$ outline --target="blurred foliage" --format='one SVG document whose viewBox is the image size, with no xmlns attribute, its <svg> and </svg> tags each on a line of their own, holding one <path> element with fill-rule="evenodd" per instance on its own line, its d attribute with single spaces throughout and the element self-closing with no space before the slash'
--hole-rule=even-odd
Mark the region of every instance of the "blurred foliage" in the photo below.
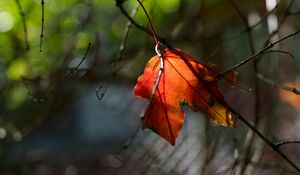
<svg viewBox="0 0 300 175">
<path fill-rule="evenodd" d="M 130 30 L 124 53 L 119 56 L 121 44 L 128 20 L 120 11 L 113 0 L 45 0 L 45 19 L 42 52 L 39 51 L 42 22 L 41 23 L 42 9 L 40 0 L 0 0 L 0 140 L 0 156 L 4 154 L 8 144 L 16 143 L 56 116 L 62 106 L 72 105 L 81 94 L 84 89 L 97 85 L 101 82 L 114 82 L 118 81 L 134 83 L 137 77 L 143 70 L 144 65 L 154 53 L 153 49 L 154 45 L 153 38 L 133 26 Z M 216 0 L 145 0 L 144 4 L 150 15 L 155 28 L 160 36 L 164 37 L 174 46 L 207 63 L 212 62 L 223 70 L 237 63 L 250 54 L 246 31 L 237 13 L 228 1 Z M 255 43 L 256 50 L 262 47 L 268 35 L 267 24 L 264 14 L 266 13 L 264 1 L 259 0 L 253 1 L 242 0 L 236 2 L 244 14 L 248 14 L 248 20 L 253 19 L 254 23 L 262 19 L 261 23 L 252 30 Z M 285 55 L 278 54 L 283 67 L 278 66 L 278 81 L 295 82 L 299 75 L 300 63 L 299 36 L 296 36 L 280 44 L 294 55 L 294 60 Z M 222 86 L 228 94 L 229 103 L 251 116 L 251 107 L 241 101 L 250 98 L 253 102 L 253 94 L 243 94 L 239 101 L 235 95 L 242 92 Z M 240 68 L 238 81 L 246 87 L 252 88 L 254 76 L 251 63 Z M 282 26 L 279 35 L 283 36 L 294 31 L 299 28 L 299 15 L 290 15 Z M 147 28 L 147 22 L 144 13 L 140 8 L 133 19 Z M 85 60 L 75 73 L 70 76 L 65 76 L 71 69 L 77 66 L 82 59 L 88 46 L 91 42 L 91 47 Z M 260 66 L 262 73 L 272 74 L 266 69 L 272 58 L 272 54 L 268 54 Z M 289 1 L 281 1 L 279 6 L 275 13 L 279 17 L 283 17 Z M 125 0 L 123 5 L 128 13 L 138 4 L 135 0 Z M 295 1 L 291 10 L 297 13 L 300 9 L 300 1 Z M 25 35 L 28 35 L 29 50 L 26 47 Z M 25 14 L 25 21 L 22 20 L 21 12 Z M 28 32 L 24 32 L 24 21 Z M 22 11 L 17 7 L 19 2 Z M 263 93 L 268 92 L 267 87 Z"/>
</svg>

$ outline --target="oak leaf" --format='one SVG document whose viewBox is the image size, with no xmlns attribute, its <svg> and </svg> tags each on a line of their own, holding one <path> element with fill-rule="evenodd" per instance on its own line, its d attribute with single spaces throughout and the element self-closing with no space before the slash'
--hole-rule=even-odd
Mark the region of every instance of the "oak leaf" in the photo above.
<svg viewBox="0 0 300 175">
<path fill-rule="evenodd" d="M 170 144 L 175 145 L 175 140 L 179 133 L 184 121 L 184 113 L 181 108 L 183 104 L 188 104 L 192 111 L 201 111 L 205 113 L 215 122 L 224 126 L 233 126 L 232 115 L 224 98 L 219 89 L 218 83 L 215 79 L 215 71 L 205 65 L 198 62 L 186 54 L 177 49 L 172 50 L 166 49 L 163 54 L 164 66 L 162 75 L 154 94 L 152 93 L 160 68 L 160 61 L 159 56 L 155 56 L 148 62 L 142 75 L 138 78 L 137 83 L 134 89 L 134 95 L 138 97 L 150 100 L 149 104 L 142 119 L 143 124 L 143 128 L 147 128 L 151 129 L 159 135 L 166 139 Z"/>
</svg>

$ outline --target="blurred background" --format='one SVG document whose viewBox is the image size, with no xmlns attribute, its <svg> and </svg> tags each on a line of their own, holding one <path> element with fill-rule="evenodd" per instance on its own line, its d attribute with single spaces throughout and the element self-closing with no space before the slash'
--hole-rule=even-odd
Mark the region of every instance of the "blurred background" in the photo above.
<svg viewBox="0 0 300 175">
<path fill-rule="evenodd" d="M 119 0 L 119 6 L 112 0 L 45 0 L 43 7 L 40 0 L 0 0 L 0 175 L 45 175 L 160 174 L 298 174 L 295 170 L 250 131 L 242 122 L 238 121 L 235 128 L 231 129 L 216 125 L 202 113 L 192 113 L 185 105 L 186 119 L 183 128 L 175 146 L 171 146 L 164 140 L 149 130 L 139 131 L 140 117 L 148 101 L 133 96 L 132 91 L 137 78 L 142 72 L 147 61 L 155 54 L 153 38 L 130 23 L 121 7 L 139 24 L 149 28 L 144 13 L 135 0 Z M 300 2 L 296 0 L 242 0 L 238 1 L 222 0 L 143 0 L 144 4 L 151 18 L 157 33 L 164 38 L 174 47 L 179 48 L 201 62 L 218 67 L 220 73 L 260 50 L 269 43 L 277 40 L 300 29 Z M 270 52 L 238 68 L 237 83 L 244 88 L 233 87 L 224 81 L 220 81 L 220 86 L 227 102 L 273 142 L 300 140 L 300 97 L 293 88 L 300 88 L 300 35 L 296 35 L 275 45 Z M 300 165 L 300 144 L 285 144 L 279 147 L 295 164 Z M 42 14 L 44 10 L 44 25 L 42 25 Z M 292 89 L 285 90 L 281 87 L 288 87 Z"/>
</svg>

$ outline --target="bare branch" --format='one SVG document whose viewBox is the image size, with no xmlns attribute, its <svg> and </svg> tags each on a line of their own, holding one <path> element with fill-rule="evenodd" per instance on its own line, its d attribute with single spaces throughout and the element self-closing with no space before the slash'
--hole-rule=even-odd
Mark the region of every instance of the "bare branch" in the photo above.
<svg viewBox="0 0 300 175">
<path fill-rule="evenodd" d="M 300 32 L 300 30 L 294 33 L 280 39 L 272 43 L 271 43 L 258 52 L 256 54 L 255 51 L 254 44 L 251 31 L 252 28 L 250 28 L 247 19 L 242 12 L 234 2 L 233 0 L 229 0 L 229 1 L 236 11 L 243 22 L 246 28 L 250 49 L 251 53 L 253 57 L 251 58 L 246 59 L 230 69 L 219 75 L 217 75 L 216 79 L 219 80 L 221 76 L 223 78 L 225 77 L 235 69 L 251 60 L 254 59 L 254 61 L 253 68 L 255 73 L 259 72 L 258 71 L 258 67 L 259 59 L 255 60 L 254 58 L 257 58 L 257 56 L 260 56 L 275 45 L 276 44 Z M 280 150 L 276 146 L 276 145 L 265 136 L 257 129 L 256 129 L 259 119 L 259 94 L 258 83 L 256 79 L 255 80 L 255 88 L 256 92 L 255 97 L 255 114 L 254 125 L 251 125 L 245 118 L 235 111 L 231 110 L 234 115 L 249 127 L 250 130 L 257 135 L 276 152 L 284 159 L 293 167 L 298 171 L 300 172 L 300 168 L 291 160 Z M 253 136 L 251 136 L 249 141 L 246 146 L 246 151 L 245 155 L 246 161 L 248 158 L 249 153 L 250 155 L 250 146 L 252 146 L 253 140 Z M 245 161 L 244 162 L 241 166 L 241 174 L 244 174 L 246 167 L 248 163 L 249 162 Z M 290 5 L 293 3 L 291 1 Z"/>
<path fill-rule="evenodd" d="M 117 63 L 125 60 L 123 58 L 122 60 L 122 55 L 124 52 L 126 47 L 128 36 L 133 24 L 131 20 L 130 20 L 129 20 L 126 25 L 126 27 L 123 34 L 123 38 L 119 48 L 119 51 L 118 56 L 116 60 L 110 61 L 113 63 Z M 131 12 L 130 17 L 130 19 L 134 19 L 133 18 L 135 15 L 137 11 L 140 6 L 140 5 L 138 2 L 137 4 Z M 118 69 L 120 69 L 124 66 L 120 66 L 122 67 L 116 68 L 112 71 L 114 72 L 113 74 L 119 70 L 115 70 Z M 114 65 L 113 66 L 114 68 Z"/>
<path fill-rule="evenodd" d="M 131 23 L 133 22 L 129 20 L 126 25 L 126 28 L 123 35 L 123 39 L 120 46 L 119 51 L 118 61 L 119 60 L 120 60 L 122 55 L 125 50 L 126 45 L 129 33 L 131 29 L 133 23 Z M 137 11 L 140 6 L 140 4 L 137 4 L 133 10 L 132 11 L 130 15 L 130 18 L 133 18 L 135 15 Z"/>
<path fill-rule="evenodd" d="M 281 53 L 286 54 L 291 57 L 294 58 L 295 56 L 290 53 L 291 52 L 280 50 L 271 50 L 263 52 L 264 54 L 267 53 Z"/>
<path fill-rule="evenodd" d="M 275 81 L 265 77 L 265 76 L 259 73 L 258 74 L 257 72 L 256 77 L 259 79 L 265 82 L 270 84 L 275 87 L 288 91 L 289 91 L 296 94 L 296 95 L 300 95 L 300 90 L 299 90 L 294 87 L 293 88 L 285 85 L 283 85 Z"/>
<path fill-rule="evenodd" d="M 42 43 L 44 35 L 44 7 L 45 1 L 43 0 L 41 0 L 42 12 L 42 16 L 41 20 L 42 22 L 41 28 L 40 41 L 40 52 L 42 52 Z"/>
<path fill-rule="evenodd" d="M 235 70 L 241 66 L 254 59 L 263 54 L 264 54 L 264 52 L 271 48 L 275 47 L 273 46 L 283 41 L 300 33 L 300 30 L 297 30 L 297 31 L 290 34 L 274 42 L 269 43 L 268 45 L 259 51 L 237 64 L 220 74 L 216 76 L 216 80 L 218 80 L 222 79 Z"/>
<path fill-rule="evenodd" d="M 275 144 L 276 148 L 280 148 L 278 147 L 289 144 L 300 144 L 300 141 L 298 140 L 294 140 L 292 141 L 284 141 L 276 143 Z"/>
<path fill-rule="evenodd" d="M 72 69 L 69 73 L 70 75 L 75 73 L 78 69 L 85 59 L 87 55 L 91 45 L 91 44 L 89 41 L 87 49 L 84 56 L 76 67 Z M 67 76 L 69 76 L 68 74 Z"/>
<path fill-rule="evenodd" d="M 116 0 L 116 5 L 120 10 L 123 15 L 137 28 L 149 35 L 152 36 L 153 36 L 151 31 L 143 26 L 139 24 L 135 21 L 132 18 L 126 11 L 122 5 L 122 3 L 120 3 L 120 0 Z M 159 41 L 159 42 L 164 44 L 170 48 L 172 48 L 172 46 L 167 42 L 166 38 L 162 37 L 158 35 L 156 35 L 156 36 Z M 121 2 L 123 2 L 122 0 Z"/>
<path fill-rule="evenodd" d="M 53 94 L 57 88 L 59 86 L 70 76 L 76 72 L 85 59 L 87 55 L 91 45 L 91 43 L 88 43 L 88 47 L 87 48 L 84 56 L 76 67 L 75 67 L 70 71 L 67 73 L 59 80 L 51 91 L 51 94 Z"/>
<path fill-rule="evenodd" d="M 279 149 L 279 147 L 265 136 L 253 126 L 240 114 L 234 110 L 232 109 L 229 110 L 240 120 L 245 124 L 260 138 L 269 146 L 273 149 L 272 150 L 276 152 L 294 168 L 299 172 L 300 172 L 300 168 L 289 158 Z"/>
<path fill-rule="evenodd" d="M 153 36 L 152 35 L 152 32 L 146 28 L 139 24 L 135 22 L 132 18 L 126 11 L 122 5 L 123 4 L 118 4 L 117 2 L 116 6 L 117 5 L 124 16 L 136 27 L 149 35 Z"/>
</svg>

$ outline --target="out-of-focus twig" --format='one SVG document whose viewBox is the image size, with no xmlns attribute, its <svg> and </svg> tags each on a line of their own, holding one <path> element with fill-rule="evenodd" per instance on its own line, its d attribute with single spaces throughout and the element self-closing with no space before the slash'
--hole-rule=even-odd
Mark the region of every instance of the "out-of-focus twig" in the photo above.
<svg viewBox="0 0 300 175">
<path fill-rule="evenodd" d="M 274 8 L 270 11 L 269 11 L 262 15 L 262 16 L 259 21 L 258 21 L 254 24 L 250 26 L 249 25 L 249 29 L 252 29 L 256 27 L 263 22 L 263 20 L 267 18 L 270 14 L 274 13 L 278 8 L 281 2 L 278 2 Z"/>
<path fill-rule="evenodd" d="M 237 5 L 233 0 L 229 0 L 230 3 L 238 14 L 242 21 L 246 30 L 248 41 L 249 46 L 251 55 L 255 54 L 255 48 L 252 33 L 252 29 L 254 28 L 250 28 L 247 17 L 242 12 Z M 240 174 L 244 174 L 248 165 L 248 160 L 252 150 L 252 148 L 254 141 L 254 137 L 253 130 L 249 129 L 245 140 L 245 144 L 244 148 L 245 150 L 243 155 L 241 156 L 247 161 L 242 161 L 240 168 Z M 254 100 L 255 98 L 254 106 L 253 111 L 254 109 L 254 125 L 255 129 L 258 126 L 260 117 L 259 118 L 260 104 L 260 97 L 259 99 L 260 91 L 258 82 L 255 78 L 253 82 L 254 86 Z M 259 65 L 259 61 L 254 59 L 253 64 L 253 70 L 255 73 L 258 71 Z"/>
<path fill-rule="evenodd" d="M 292 169 L 285 167 L 283 166 L 285 165 L 275 165 L 267 163 L 261 162 L 257 162 L 249 161 L 249 165 L 250 164 L 254 166 L 259 167 L 261 169 L 272 169 L 276 172 L 280 172 L 278 171 L 285 172 L 280 174 L 286 175 L 284 174 L 297 174 L 297 175 L 300 173 Z"/>
<path fill-rule="evenodd" d="M 119 48 L 118 58 L 113 62 L 117 62 L 116 63 L 122 60 L 122 54 L 124 53 L 126 46 L 129 34 L 131 29 L 132 29 L 132 24 L 133 26 L 132 20 L 127 19 L 129 20 L 126 25 L 126 27 L 123 34 L 123 38 Z M 133 19 L 138 10 L 140 6 L 140 5 L 138 2 L 137 4 L 131 12 L 130 17 L 130 19 Z M 115 72 L 116 72 L 116 70 L 112 70 Z"/>
<path fill-rule="evenodd" d="M 289 91 L 297 95 L 300 95 L 300 90 L 298 90 L 298 89 L 294 87 L 290 87 L 279 83 L 264 76 L 263 74 L 258 73 L 257 72 L 256 77 L 259 79 L 265 82 L 270 84 L 275 87 L 279 88 L 283 90 Z"/>
<path fill-rule="evenodd" d="M 22 21 L 24 33 L 25 47 L 26 50 L 29 50 L 30 48 L 28 40 L 28 33 L 26 21 L 25 16 L 24 10 L 23 12 L 22 7 L 19 0 L 15 0 L 18 7 L 18 8 Z"/>
<path fill-rule="evenodd" d="M 282 26 L 283 24 L 291 14 L 291 8 L 294 2 L 294 0 L 290 0 L 289 4 L 288 4 L 286 9 L 283 15 L 279 21 L 277 29 L 275 30 L 270 34 L 268 36 L 264 44 L 264 46 L 267 46 L 271 39 L 272 37 L 273 39 L 274 35 L 276 35 Z"/>
</svg>

